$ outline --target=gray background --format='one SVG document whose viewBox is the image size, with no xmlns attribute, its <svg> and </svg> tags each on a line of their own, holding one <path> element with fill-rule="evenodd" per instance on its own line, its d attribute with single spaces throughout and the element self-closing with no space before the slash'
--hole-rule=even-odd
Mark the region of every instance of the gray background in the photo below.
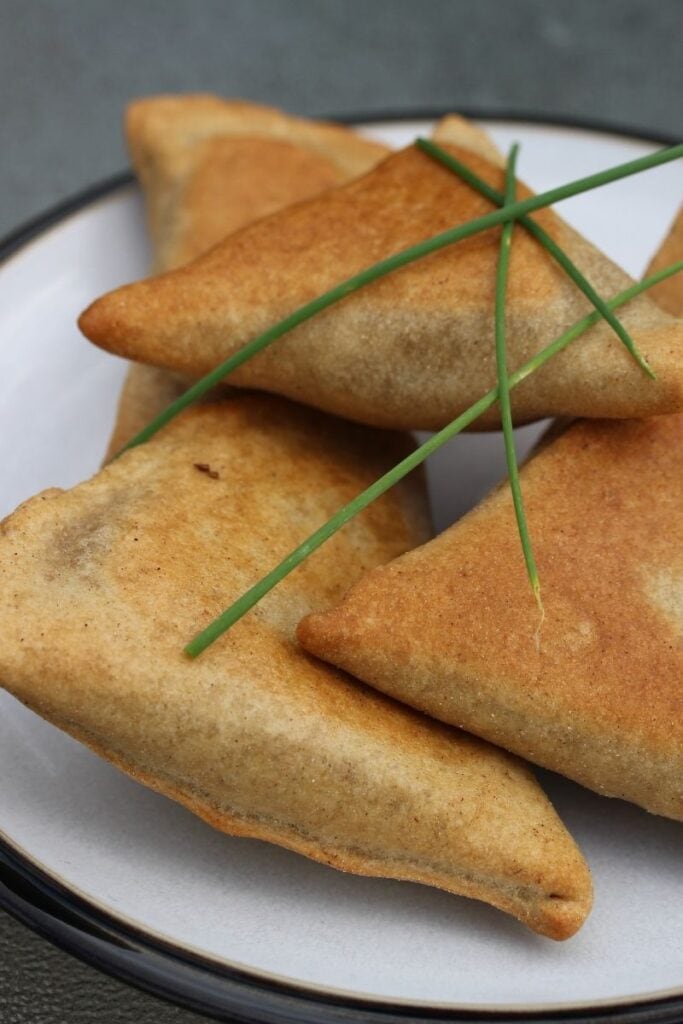
<svg viewBox="0 0 683 1024">
<path fill-rule="evenodd" d="M 0 169 L 0 236 L 24 218 L 126 164 L 119 129 L 121 110 L 130 97 L 156 91 L 209 90 L 279 104 L 308 115 L 440 107 L 461 107 L 533 111 L 555 117 L 599 118 L 622 126 L 677 134 L 682 128 L 683 65 L 679 48 L 683 18 L 680 0 L 375 0 L 83 0 L 0 0 L 0 94 L 2 98 L 2 161 Z"/>
<path fill-rule="evenodd" d="M 682 0 L 282 0 L 0 0 L 0 95 L 2 99 L 2 160 L 0 164 L 0 236 L 59 200 L 127 165 L 119 130 L 121 111 L 128 98 L 150 92 L 205 90 L 272 103 L 303 114 L 325 115 L 446 108 L 544 114 L 551 118 L 596 118 L 624 128 L 683 137 L 683 63 L 680 57 L 683 17 Z M 191 1022 L 200 1018 L 129 989 L 58 951 L 0 912 L 0 1023 L 5 1024 L 80 1022 Z"/>
</svg>

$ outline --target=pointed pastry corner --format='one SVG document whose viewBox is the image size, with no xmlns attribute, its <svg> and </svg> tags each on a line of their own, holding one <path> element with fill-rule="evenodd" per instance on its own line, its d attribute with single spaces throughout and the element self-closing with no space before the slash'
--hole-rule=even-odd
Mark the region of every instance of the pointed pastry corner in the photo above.
<svg viewBox="0 0 683 1024">
<path fill-rule="evenodd" d="M 556 941 L 565 941 L 575 935 L 585 922 L 591 911 L 593 904 L 593 887 L 589 868 L 576 847 L 568 850 L 560 871 L 563 883 L 541 897 L 531 907 L 531 917 L 526 923 L 535 931 Z"/>
<path fill-rule="evenodd" d="M 137 137 L 139 133 L 144 131 L 148 123 L 154 119 L 159 107 L 164 105 L 169 97 L 153 95 L 135 98 L 126 105 L 124 112 L 124 128 L 127 137 Z"/>
<path fill-rule="evenodd" d="M 426 876 L 415 876 L 417 880 L 488 902 L 515 917 L 534 932 L 557 941 L 569 939 L 580 929 L 593 907 L 593 889 L 590 870 L 581 852 L 550 803 L 540 790 L 532 773 L 519 761 L 513 759 L 508 765 L 518 781 L 514 794 L 514 825 L 509 819 L 501 820 L 488 838 L 490 876 L 485 879 L 454 883 L 452 878 L 434 880 Z M 333 664 L 343 662 L 345 646 L 359 641 L 362 631 L 361 620 L 346 601 L 327 612 L 313 612 L 301 620 L 297 629 L 297 639 L 307 651 Z M 508 757 L 496 748 L 488 748 L 499 757 Z M 509 831 L 507 844 L 500 836 Z M 512 833 L 516 835 L 515 843 L 509 841 Z M 510 855 L 501 853 L 503 849 L 514 852 Z M 457 729 L 455 736 L 466 736 Z M 521 775 L 526 779 L 526 785 L 521 784 Z M 376 652 L 377 658 L 381 660 L 382 652 Z M 493 803 L 502 797 L 498 792 Z"/>
<path fill-rule="evenodd" d="M 503 155 L 497 146 L 486 132 L 474 123 L 456 113 L 451 113 L 446 115 L 438 121 L 432 133 L 432 139 L 439 144 L 446 143 L 469 150 L 501 168 L 506 163 Z"/>
<path fill-rule="evenodd" d="M 338 606 L 324 611 L 314 611 L 302 618 L 297 627 L 296 636 L 299 643 L 305 650 L 319 658 L 334 664 L 339 664 L 335 659 L 337 654 L 344 645 L 347 628 L 346 618 L 349 613 L 347 603 L 343 600 Z M 353 637 L 356 631 L 352 622 L 348 631 L 349 637 Z"/>
<path fill-rule="evenodd" d="M 149 326 L 155 317 L 153 297 L 146 281 L 141 281 L 104 294 L 89 305 L 78 318 L 77 325 L 82 334 L 95 345 L 118 355 L 134 359 L 138 357 L 135 343 L 141 333 L 145 333 L 145 325 Z"/>
<path fill-rule="evenodd" d="M 90 341 L 101 348 L 110 348 L 108 343 L 111 339 L 113 327 L 115 322 L 113 315 L 113 308 L 117 302 L 114 298 L 115 292 L 109 292 L 100 297 L 90 304 L 78 317 L 77 325 L 82 334 Z"/>
<path fill-rule="evenodd" d="M 125 109 L 124 120 L 126 129 L 134 132 L 150 130 L 161 139 L 169 132 L 176 134 L 186 129 L 196 129 L 198 120 L 208 117 L 244 116 L 250 112 L 254 112 L 253 116 L 277 116 L 278 112 L 273 108 L 242 101 L 230 101 L 209 93 L 188 93 L 174 94 L 154 94 L 136 98 L 129 102 Z"/>
<path fill-rule="evenodd" d="M 226 105 L 230 117 L 230 105 L 209 93 L 191 94 L 157 94 L 134 99 L 127 106 L 124 113 L 124 134 L 138 172 L 148 169 L 147 164 L 166 160 L 180 148 L 188 149 L 193 136 L 201 139 L 206 121 L 223 117 Z"/>
</svg>

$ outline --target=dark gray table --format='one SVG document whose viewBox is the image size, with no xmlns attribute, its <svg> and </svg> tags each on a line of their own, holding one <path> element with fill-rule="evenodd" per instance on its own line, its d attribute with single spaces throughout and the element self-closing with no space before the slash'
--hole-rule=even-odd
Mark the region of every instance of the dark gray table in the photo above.
<svg viewBox="0 0 683 1024">
<path fill-rule="evenodd" d="M 683 4 L 678 0 L 475 0 L 51 0 L 0 0 L 0 81 L 3 157 L 0 167 L 0 236 L 60 199 L 126 166 L 119 128 L 121 110 L 130 97 L 151 92 L 205 90 L 272 103 L 309 115 L 421 110 L 439 108 L 533 112 L 553 118 L 598 119 L 616 126 L 683 137 L 683 65 L 678 44 L 683 28 Z M 0 912 L 0 1021 L 5 1024 L 54 1024 L 99 1021 L 167 1024 L 200 1019 L 128 988 L 65 955 Z"/>
</svg>

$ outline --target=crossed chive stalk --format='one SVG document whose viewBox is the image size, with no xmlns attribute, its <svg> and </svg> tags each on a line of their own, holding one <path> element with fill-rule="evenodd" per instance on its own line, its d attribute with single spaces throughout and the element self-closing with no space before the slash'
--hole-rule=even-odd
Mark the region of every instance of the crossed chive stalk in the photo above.
<svg viewBox="0 0 683 1024">
<path fill-rule="evenodd" d="M 606 320 L 644 372 L 654 378 L 652 370 L 613 311 L 656 284 L 683 269 L 683 260 L 632 286 L 606 302 L 601 298 L 567 255 L 528 214 L 575 195 L 671 161 L 683 156 L 683 143 L 617 166 L 520 201 L 514 201 L 516 186 L 515 166 L 518 147 L 513 146 L 507 161 L 504 194 L 499 193 L 435 143 L 419 138 L 415 145 L 433 159 L 439 161 L 499 207 L 488 214 L 438 234 L 372 265 L 321 295 L 253 339 L 176 399 L 117 454 L 147 441 L 166 424 L 242 364 L 308 319 L 368 284 L 431 253 L 498 225 L 503 225 L 496 281 L 495 326 L 497 385 L 341 509 L 187 644 L 184 652 L 194 659 L 214 642 L 303 561 L 350 520 L 426 460 L 434 452 L 499 401 L 509 478 L 524 558 L 533 593 L 540 607 L 540 585 L 525 517 L 514 443 L 510 391 L 602 318 Z M 505 346 L 505 300 L 512 232 L 517 221 L 542 244 L 595 307 L 594 312 L 581 319 L 513 373 L 507 374 Z"/>
</svg>

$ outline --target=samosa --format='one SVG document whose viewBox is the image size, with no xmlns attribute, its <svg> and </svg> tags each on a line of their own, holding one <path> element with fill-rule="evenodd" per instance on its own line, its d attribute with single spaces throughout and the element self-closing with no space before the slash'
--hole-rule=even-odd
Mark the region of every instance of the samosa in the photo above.
<svg viewBox="0 0 683 1024">
<path fill-rule="evenodd" d="M 507 483 L 437 539 L 368 575 L 352 588 L 339 607 L 307 617 L 297 633 L 305 648 L 393 696 L 441 720 L 457 725 L 609 796 L 623 797 L 659 814 L 683 821 L 683 416 L 625 422 L 581 421 L 539 452 L 522 470 L 521 483 L 541 582 L 544 616 L 540 617 L 525 572 Z"/>
<path fill-rule="evenodd" d="M 157 270 L 167 270 L 212 247 L 221 237 L 273 211 L 273 186 L 255 189 L 252 184 L 263 180 L 264 160 L 270 177 L 273 161 L 278 163 L 277 198 L 283 206 L 303 198 L 298 164 L 308 158 L 311 168 L 323 166 L 317 184 L 320 191 L 327 183 L 324 161 L 334 161 L 338 178 L 356 175 L 389 153 L 385 146 L 361 138 L 341 127 L 302 120 L 256 104 L 202 95 L 156 96 L 132 102 L 125 117 L 127 145 L 145 196 Z M 129 368 L 120 397 L 116 420 L 105 458 L 118 454 L 123 445 L 188 388 L 191 382 L 169 371 L 134 361 Z M 489 136 L 479 126 L 453 113 L 437 123 L 432 137 L 437 141 L 447 141 L 486 156 L 494 163 L 505 164 L 502 156 Z M 291 139 L 289 161 L 281 159 L 283 133 Z M 312 184 L 312 169 L 305 181 Z M 324 148 L 325 158 L 317 152 Z"/>
<path fill-rule="evenodd" d="M 144 189 L 158 268 L 166 270 L 188 262 L 239 228 L 282 207 L 307 198 L 368 171 L 389 152 L 387 148 L 340 125 L 294 117 L 276 109 L 242 100 L 226 100 L 210 94 L 157 95 L 132 101 L 125 112 L 126 139 L 135 171 Z"/>
<path fill-rule="evenodd" d="M 127 108 L 125 119 L 126 142 L 145 197 L 156 271 L 167 270 L 191 260 L 235 230 L 286 205 L 305 199 L 368 170 L 390 151 L 385 146 L 363 138 L 342 126 L 296 118 L 269 107 L 243 101 L 228 101 L 210 94 L 153 96 L 133 101 Z M 181 376 L 135 362 L 129 369 L 120 398 L 116 422 L 107 452 L 108 458 L 190 385 Z"/>
<path fill-rule="evenodd" d="M 242 228 L 186 267 L 116 290 L 96 301 L 80 318 L 81 329 L 92 341 L 119 354 L 199 378 L 255 336 L 318 295 L 379 260 L 439 232 L 490 211 L 490 203 L 431 157 L 412 146 L 387 157 L 364 176 Z M 494 229 L 437 252 L 358 291 L 303 324 L 232 373 L 229 383 L 273 391 L 361 422 L 388 427 L 433 429 L 444 425 L 496 384 L 493 336 L 494 287 L 500 232 Z M 513 392 L 514 415 L 518 423 L 549 415 L 624 417 L 669 413 L 683 410 L 683 325 L 641 295 L 618 313 L 658 377 L 653 381 L 639 367 L 607 325 L 602 321 Z M 512 249 L 507 303 L 508 365 L 515 369 L 592 308 L 583 295 L 541 246 L 520 227 Z M 606 298 L 630 285 L 630 278 L 550 210 L 534 215 Z M 499 191 L 503 188 L 503 170 L 478 152 L 443 141 L 443 146 Z M 475 425 L 488 428 L 499 424 L 495 406 Z M 519 198 L 530 193 L 520 184 Z"/>
<path fill-rule="evenodd" d="M 271 841 L 346 871 L 422 882 L 486 901 L 514 915 L 534 930 L 561 940 L 575 932 L 591 907 L 591 881 L 584 861 L 527 767 L 506 753 L 401 707 L 303 652 L 294 641 L 296 622 L 311 608 L 337 602 L 350 581 L 423 539 L 426 529 L 421 487 L 409 483 L 382 499 L 313 556 L 201 658 L 191 662 L 182 652 L 189 638 L 284 553 L 404 452 L 405 438 L 369 431 L 268 396 L 242 396 L 187 411 L 150 443 L 126 453 L 91 480 L 68 492 L 48 491 L 24 504 L 4 522 L 0 539 L 0 679 L 20 700 L 140 781 L 179 801 L 221 831 Z"/>
</svg>

